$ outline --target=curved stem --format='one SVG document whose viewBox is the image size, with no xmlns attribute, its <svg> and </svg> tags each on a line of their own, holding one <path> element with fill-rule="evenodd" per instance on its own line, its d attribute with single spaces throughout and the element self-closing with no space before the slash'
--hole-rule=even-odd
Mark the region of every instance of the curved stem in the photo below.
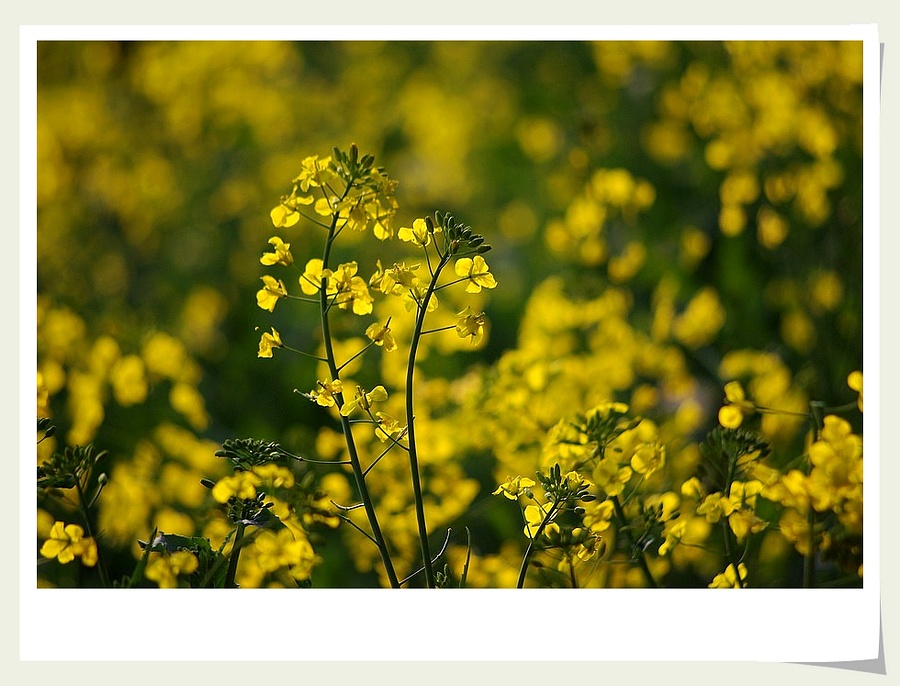
<svg viewBox="0 0 900 686">
<path fill-rule="evenodd" d="M 79 477 L 76 481 L 76 487 L 80 508 L 85 524 L 86 534 L 97 542 L 92 529 L 89 507 L 87 502 L 82 484 Z M 98 545 L 98 554 L 97 567 L 101 578 L 101 582 L 106 589 L 110 586 L 109 582 L 102 559 L 100 558 Z"/>
<path fill-rule="evenodd" d="M 557 499 L 551 506 L 545 515 L 534 535 L 530 539 L 528 547 L 527 547 L 521 564 L 518 578 L 516 588 L 519 589 L 523 588 L 529 561 L 534 549 L 535 542 L 543 532 L 559 504 Z"/>
<path fill-rule="evenodd" d="M 419 466 L 415 431 L 414 412 L 414 379 L 416 355 L 420 339 L 423 334 L 423 327 L 429 301 L 436 290 L 438 279 L 442 270 L 447 264 L 446 258 L 442 258 L 435 269 L 433 277 L 419 306 L 409 351 L 406 381 L 406 406 L 409 461 L 419 535 L 427 588 L 435 588 L 435 579 L 427 533 L 427 528 L 424 510 L 424 503 Z"/>
<path fill-rule="evenodd" d="M 386 541 L 379 525 L 373 502 L 367 486 L 357 450 L 350 421 L 347 417 L 340 415 L 341 426 L 347 447 L 350 462 L 357 486 L 361 496 L 372 532 L 372 536 L 378 548 L 387 577 L 391 586 L 395 588 L 399 587 L 399 581 L 394 569 Z M 329 307 L 327 291 L 327 277 L 323 277 L 320 290 L 321 327 L 327 362 L 333 381 L 340 378 L 340 370 L 336 363 L 329 321 Z M 326 242 L 323 257 L 323 271 L 327 267 L 338 217 L 334 216 Z M 344 404 L 343 393 L 336 393 L 334 397 L 339 410 Z M 349 182 L 347 187 L 348 191 L 351 185 Z"/>
</svg>

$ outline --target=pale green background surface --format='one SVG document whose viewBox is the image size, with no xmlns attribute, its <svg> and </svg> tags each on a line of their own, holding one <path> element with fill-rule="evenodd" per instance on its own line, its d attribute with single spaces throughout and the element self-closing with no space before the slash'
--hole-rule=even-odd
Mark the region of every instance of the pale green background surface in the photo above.
<svg viewBox="0 0 900 686">
<path fill-rule="evenodd" d="M 563 24 L 568 25 L 611 24 L 706 25 L 767 25 L 878 24 L 880 42 L 885 43 L 881 139 L 881 293 L 895 293 L 898 286 L 893 260 L 898 251 L 898 211 L 890 202 L 896 186 L 897 130 L 888 123 L 900 120 L 897 75 L 900 71 L 900 47 L 895 10 L 887 3 L 862 0 L 832 8 L 816 4 L 815 14 L 779 0 L 755 0 L 747 12 L 726 8 L 720 1 L 665 3 L 660 0 L 620 7 L 561 0 L 539 9 L 510 11 L 508 1 L 460 0 L 437 9 L 397 0 L 368 3 L 344 0 L 339 14 L 330 15 L 323 6 L 281 2 L 257 2 L 236 8 L 221 4 L 213 10 L 165 0 L 149 5 L 128 7 L 107 1 L 76 4 L 45 0 L 37 6 L 3 9 L 3 80 L 4 183 L 0 184 L 9 213 L 18 211 L 18 26 L 25 24 L 287 24 L 302 21 L 319 24 Z M 319 679 L 331 684 L 427 681 L 432 684 L 535 682 L 551 678 L 556 682 L 653 683 L 663 681 L 681 683 L 778 684 L 813 678 L 817 684 L 888 682 L 896 675 L 892 638 L 897 634 L 897 589 L 889 581 L 899 576 L 895 548 L 881 545 L 883 635 L 886 651 L 883 662 L 847 667 L 757 663 L 608 663 L 571 661 L 590 655 L 589 646 L 577 646 L 571 655 L 547 655 L 546 663 L 509 663 L 465 662 L 465 641 L 447 648 L 447 662 L 357 663 L 81 663 L 21 663 L 18 656 L 18 564 L 0 565 L 4 593 L 0 673 L 14 684 L 70 683 L 121 684 L 244 683 L 307 682 Z M 899 403 L 890 393 L 899 366 L 891 351 L 900 348 L 892 298 L 881 296 L 881 444 L 881 539 L 888 544 L 893 538 L 890 490 L 882 485 L 897 483 L 898 470 L 888 434 Z M 0 416 L 7 436 L 18 436 L 18 336 L 3 338 L 2 372 L 4 404 Z M 16 318 L 19 305 L 18 245 L 13 220 L 7 231 L 0 278 L 6 311 Z M 727 624 L 727 617 L 710 618 L 710 630 L 717 631 Z M 5 530 L 18 532 L 18 521 L 11 521 Z M 62 608 L 59 621 L 73 621 Z M 8 541 L 5 550 L 17 550 L 17 542 Z M 153 646 L 147 646 L 148 660 L 152 659 Z M 18 483 L 18 473 L 9 482 Z"/>
</svg>

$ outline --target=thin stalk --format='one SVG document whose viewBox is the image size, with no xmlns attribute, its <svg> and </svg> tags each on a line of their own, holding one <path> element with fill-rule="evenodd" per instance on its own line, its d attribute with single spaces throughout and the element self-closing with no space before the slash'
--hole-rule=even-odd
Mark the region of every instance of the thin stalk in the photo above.
<svg viewBox="0 0 900 686">
<path fill-rule="evenodd" d="M 361 496 L 372 531 L 372 536 L 378 548 L 391 587 L 395 588 L 399 587 L 399 581 L 394 569 L 386 541 L 379 525 L 373 502 L 367 487 L 353 435 L 350 421 L 347 417 L 340 415 L 341 428 L 344 435 L 352 470 Z M 336 363 L 331 334 L 328 314 L 327 277 L 323 277 L 320 289 L 321 324 L 327 362 L 333 380 L 339 379 L 339 369 Z M 325 245 L 323 260 L 323 271 L 327 267 L 338 217 L 334 216 Z M 344 403 L 343 393 L 336 393 L 334 397 L 339 410 Z"/>
<path fill-rule="evenodd" d="M 75 482 L 79 501 L 80 508 L 85 524 L 86 534 L 96 542 L 91 524 L 89 508 L 80 479 L 79 477 Z M 101 578 L 101 582 L 106 589 L 110 586 L 109 580 L 104 567 L 103 562 L 99 555 L 99 545 L 98 547 L 98 554 L 97 567 Z"/>
<path fill-rule="evenodd" d="M 374 340 L 370 342 L 344 362 L 337 366 L 337 371 L 340 372 L 354 360 L 358 357 L 366 352 L 371 346 L 375 344 Z"/>
<path fill-rule="evenodd" d="M 236 573 L 241 550 L 243 544 L 244 534 L 246 526 L 243 522 L 238 522 L 231 554 L 224 584 L 226 588 L 237 588 L 235 581 Z"/>
<path fill-rule="evenodd" d="M 611 498 L 619 525 L 619 529 L 627 538 L 630 548 L 634 551 L 636 542 L 631 533 L 625 526 L 627 520 L 625 516 L 624 510 L 617 496 L 611 496 Z M 637 560 L 639 566 L 650 587 L 657 589 L 658 585 L 653 576 L 648 564 L 643 550 L 641 550 Z"/>
<path fill-rule="evenodd" d="M 739 569 L 740 559 L 737 555 L 732 544 L 732 534 L 727 516 L 721 521 L 722 526 L 725 550 L 730 566 L 732 566 L 735 572 L 735 577 L 739 586 L 743 586 L 743 581 Z"/>
<path fill-rule="evenodd" d="M 732 543 L 732 533 L 729 522 L 729 518 L 725 517 L 722 521 L 722 526 L 725 551 L 730 564 L 733 568 L 735 573 L 735 577 L 739 586 L 743 585 L 739 568 L 740 560 L 736 555 Z M 737 458 L 733 459 L 729 456 L 723 491 L 726 498 L 730 497 L 731 486 L 737 464 Z"/>
<path fill-rule="evenodd" d="M 428 304 L 437 286 L 437 280 L 448 259 L 445 255 L 437 265 L 432 279 L 419 307 L 410 346 L 406 379 L 406 406 L 408 441 L 408 450 L 412 484 L 415 502 L 417 523 L 427 588 L 435 588 L 435 578 L 428 539 L 424 508 L 424 502 L 418 460 L 418 456 L 415 432 L 413 387 L 417 349 L 421 338 Z"/>
<path fill-rule="evenodd" d="M 521 564 L 518 578 L 516 588 L 520 589 L 523 588 L 529 561 L 534 549 L 535 541 L 540 537 L 555 511 L 561 501 L 555 500 L 545 515 L 533 537 L 531 537 L 527 547 Z"/>
<path fill-rule="evenodd" d="M 811 502 L 807 505 L 808 551 L 804 558 L 803 573 L 803 588 L 811 588 L 815 587 L 815 565 L 816 549 L 815 532 L 816 514 Z M 824 427 L 824 417 L 826 410 L 823 403 L 819 401 L 810 401 L 810 428 L 812 432 L 813 441 L 818 440 Z M 811 471 L 811 464 L 807 461 L 806 470 L 807 476 Z"/>
</svg>

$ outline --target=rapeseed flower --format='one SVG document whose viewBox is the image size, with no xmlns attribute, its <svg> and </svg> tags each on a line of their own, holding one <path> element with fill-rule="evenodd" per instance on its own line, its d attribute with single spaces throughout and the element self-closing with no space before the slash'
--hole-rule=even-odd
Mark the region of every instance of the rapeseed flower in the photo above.
<svg viewBox="0 0 900 686">
<path fill-rule="evenodd" d="M 472 258 L 465 257 L 458 259 L 455 265 L 455 273 L 460 277 L 469 281 L 466 287 L 466 292 L 471 293 L 477 293 L 481 292 L 482 288 L 493 289 L 498 285 L 493 275 L 489 271 L 489 267 L 484 259 L 479 254 Z"/>
<path fill-rule="evenodd" d="M 323 269 L 323 260 L 315 258 L 308 261 L 304 271 L 299 280 L 300 286 L 303 293 L 307 295 L 316 295 L 320 291 L 323 278 L 327 278 L 326 293 L 330 295 L 336 292 L 336 288 L 333 283 L 331 270 Z"/>
<path fill-rule="evenodd" d="M 499 485 L 497 489 L 491 494 L 496 495 L 501 494 L 511 500 L 517 500 L 518 496 L 522 494 L 529 495 L 531 493 L 529 489 L 535 486 L 535 482 L 529 478 L 521 476 L 511 477 L 507 476 L 507 481 Z"/>
<path fill-rule="evenodd" d="M 84 536 L 84 530 L 81 526 L 74 524 L 66 524 L 61 521 L 56 521 L 52 526 L 49 534 L 49 538 L 45 541 L 40 550 L 41 555 L 51 559 L 55 558 L 64 565 L 72 561 L 79 556 L 83 564 L 90 567 L 97 563 L 98 555 L 95 539 Z"/>
<path fill-rule="evenodd" d="M 343 392 L 343 385 L 341 379 L 337 379 L 329 382 L 317 381 L 318 389 L 313 389 L 307 396 L 321 406 L 326 407 L 330 407 L 335 405 L 335 395 L 339 394 Z"/>
<path fill-rule="evenodd" d="M 190 574 L 197 570 L 199 563 L 196 556 L 187 550 L 179 550 L 171 553 L 164 553 L 154 557 L 148 564 L 144 574 L 146 578 L 156 582 L 160 588 L 177 588 L 177 576 L 184 574 Z"/>
<path fill-rule="evenodd" d="M 340 410 L 341 415 L 348 416 L 357 409 L 368 410 L 373 402 L 381 402 L 387 400 L 388 396 L 386 389 L 382 385 L 378 385 L 368 393 L 361 387 L 357 387 L 356 393 L 354 398 L 343 405 Z"/>
<path fill-rule="evenodd" d="M 485 322 L 484 313 L 476 314 L 469 305 L 465 309 L 457 314 L 458 319 L 455 328 L 457 333 L 460 338 L 470 338 L 472 344 L 477 345 L 481 342 L 484 336 L 484 326 Z"/>
<path fill-rule="evenodd" d="M 721 425 L 726 428 L 733 429 L 737 429 L 742 423 L 744 418 L 755 411 L 755 405 L 746 399 L 744 389 L 738 381 L 730 381 L 725 386 L 726 404 L 721 407 L 718 413 L 718 418 Z"/>
<path fill-rule="evenodd" d="M 738 563 L 738 572 L 736 573 L 733 565 L 729 565 L 723 572 L 715 576 L 713 580 L 709 585 L 709 588 L 741 588 L 745 586 L 748 572 L 745 563 Z M 738 580 L 738 574 L 740 574 L 740 580 Z"/>
<path fill-rule="evenodd" d="M 370 325 L 365 332 L 366 336 L 377 345 L 383 347 L 385 352 L 391 352 L 397 349 L 397 344 L 391 331 L 388 324 L 382 325 L 377 322 Z"/>
<path fill-rule="evenodd" d="M 215 500 L 220 503 L 225 504 L 233 497 L 243 500 L 251 499 L 255 497 L 257 493 L 256 487 L 261 484 L 261 480 L 259 476 L 252 472 L 239 471 L 232 475 L 224 477 L 217 482 L 212 490 L 212 495 Z"/>
<path fill-rule="evenodd" d="M 336 302 L 341 309 L 351 308 L 354 314 L 363 315 L 371 313 L 373 308 L 373 300 L 368 290 L 368 286 L 365 280 L 356 275 L 358 267 L 356 261 L 339 265 L 333 276 L 335 289 L 337 293 Z"/>
<path fill-rule="evenodd" d="M 276 329 L 272 328 L 272 333 L 264 332 L 261 337 L 259 344 L 258 358 L 272 358 L 274 349 L 283 347 L 283 343 L 280 334 Z"/>
<path fill-rule="evenodd" d="M 259 307 L 272 312 L 279 299 L 283 298 L 287 296 L 287 291 L 283 282 L 265 274 L 261 279 L 265 286 L 257 292 L 257 302 Z"/>
<path fill-rule="evenodd" d="M 397 233 L 397 237 L 402 241 L 411 242 L 421 247 L 424 247 L 430 244 L 433 233 L 438 233 L 442 231 L 440 226 L 432 226 L 431 229 L 425 219 L 420 218 L 413 221 L 412 227 L 400 227 Z"/>
<path fill-rule="evenodd" d="M 273 246 L 275 252 L 266 252 L 261 256 L 260 261 L 263 265 L 269 266 L 279 264 L 290 267 L 293 263 L 293 257 L 290 251 L 290 244 L 283 242 L 281 238 L 274 236 L 269 239 L 268 243 Z"/>
</svg>

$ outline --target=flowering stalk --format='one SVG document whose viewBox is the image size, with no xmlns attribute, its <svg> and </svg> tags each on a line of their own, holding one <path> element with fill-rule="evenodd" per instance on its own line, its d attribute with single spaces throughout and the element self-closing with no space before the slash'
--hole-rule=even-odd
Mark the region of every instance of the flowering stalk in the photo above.
<svg viewBox="0 0 900 686">
<path fill-rule="evenodd" d="M 384 536 L 381 530 L 371 496 L 368 489 L 356 446 L 349 417 L 339 413 L 342 430 L 348 451 L 349 460 L 371 529 L 373 539 L 378 548 L 391 587 L 399 587 L 399 583 Z M 319 290 L 321 323 L 327 363 L 333 381 L 340 380 L 340 370 L 337 365 L 330 331 L 329 314 L 329 299 L 327 291 L 328 277 L 323 275 Z M 334 213 L 326 241 L 323 256 L 323 270 L 327 269 L 332 245 L 336 236 L 336 229 L 339 215 Z M 344 404 L 343 392 L 334 393 L 335 403 L 340 411 Z M 344 198 L 352 186 L 352 176 L 344 192 Z"/>
<path fill-rule="evenodd" d="M 419 265 L 408 267 L 403 262 L 385 270 L 378 261 L 378 270 L 367 282 L 357 274 L 358 266 L 354 260 L 331 268 L 329 264 L 336 239 L 346 229 L 365 231 L 370 225 L 376 238 L 383 241 L 395 235 L 391 223 L 397 206 L 392 196 L 396 185 L 380 168 L 372 168 L 373 156 L 359 157 L 355 145 L 348 154 L 335 149 L 333 158 L 308 157 L 303 163 L 303 171 L 293 180 L 294 188 L 270 214 L 275 227 L 291 227 L 304 216 L 327 232 L 322 258 L 308 260 L 299 281 L 301 291 L 318 305 L 324 356 L 309 355 L 327 365 L 329 379 L 317 381 L 318 387 L 304 395 L 321 406 L 337 408 L 350 464 L 362 502 L 348 509 L 364 507 L 372 535 L 347 518 L 340 517 L 358 529 L 377 546 L 390 587 L 403 586 L 408 579 L 399 580 L 392 563 L 391 554 L 379 524 L 374 501 L 366 483 L 367 474 L 389 450 L 398 446 L 409 453 L 412 489 L 423 563 L 426 587 L 433 588 L 440 585 L 428 541 L 422 481 L 415 433 L 414 388 L 415 363 L 422 335 L 456 328 L 457 334 L 476 343 L 483 338 L 484 315 L 465 308 L 455 325 L 426 330 L 424 326 L 427 313 L 437 307 L 436 291 L 454 284 L 467 281 L 466 292 L 473 293 L 497 286 L 482 255 L 491 249 L 480 235 L 446 215 L 414 220 L 412 227 L 400 227 L 397 238 L 423 248 L 430 279 L 427 288 L 414 272 Z M 335 307 L 365 316 L 374 310 L 368 287 L 373 285 L 383 294 L 407 299 L 417 307 L 409 351 L 406 381 L 406 427 L 402 429 L 409 446 L 402 445 L 370 410 L 370 403 L 386 400 L 389 394 L 381 384 L 367 391 L 358 386 L 354 397 L 345 399 L 341 371 L 375 344 L 387 352 L 397 349 L 389 324 L 373 323 L 364 331 L 370 342 L 339 364 L 331 329 L 330 314 Z M 392 440 L 390 445 L 364 470 L 352 429 L 356 422 L 372 424 Z M 264 287 L 256 293 L 258 306 L 271 312 L 280 299 L 292 297 L 283 282 L 268 275 L 261 277 Z M 260 258 L 262 264 L 290 266 L 294 263 L 289 244 L 276 235 L 269 240 L 273 250 Z M 277 348 L 291 349 L 282 340 L 276 329 L 261 335 L 258 356 L 269 358 Z M 439 286 L 442 272 L 455 256 L 456 280 Z M 320 217 L 330 217 L 326 223 L 307 216 L 302 208 L 311 206 Z M 359 409 L 367 414 L 369 420 L 353 420 L 349 417 Z M 433 241 L 438 257 L 436 266 L 427 247 Z M 317 201 L 308 192 L 318 189 L 322 196 Z"/>
<path fill-rule="evenodd" d="M 414 377 L 416 356 L 420 339 L 423 333 L 424 320 L 428 310 L 428 305 L 434 293 L 439 276 L 449 260 L 449 254 L 442 254 L 440 261 L 434 271 L 433 277 L 419 306 L 409 351 L 406 379 L 406 407 L 410 470 L 415 503 L 417 523 L 427 588 L 435 588 L 435 577 L 427 532 L 420 472 L 419 470 L 414 417 Z"/>
</svg>

